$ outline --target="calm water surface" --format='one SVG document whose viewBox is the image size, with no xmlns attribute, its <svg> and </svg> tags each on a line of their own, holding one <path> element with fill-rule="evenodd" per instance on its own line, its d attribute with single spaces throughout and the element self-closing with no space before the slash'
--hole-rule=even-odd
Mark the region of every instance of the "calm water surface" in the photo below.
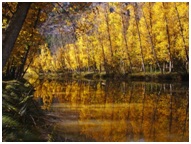
<svg viewBox="0 0 191 144">
<path fill-rule="evenodd" d="M 127 82 L 129 83 L 113 81 L 55 81 L 45 80 L 36 87 L 35 98 L 41 104 L 43 109 L 47 109 L 52 113 L 62 118 L 54 125 L 55 131 L 54 133 L 60 135 L 60 141 L 93 141 L 98 142 L 102 141 L 111 142 L 137 142 L 142 141 L 146 142 L 153 141 L 177 141 L 175 142 L 184 141 L 189 141 L 189 88 L 188 84 L 179 83 L 169 84 L 171 83 L 166 84 L 139 82 Z"/>
</svg>

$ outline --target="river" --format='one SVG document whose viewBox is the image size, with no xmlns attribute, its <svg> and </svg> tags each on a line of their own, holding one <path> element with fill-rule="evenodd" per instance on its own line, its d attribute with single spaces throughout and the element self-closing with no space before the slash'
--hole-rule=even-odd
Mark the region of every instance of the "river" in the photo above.
<svg viewBox="0 0 191 144">
<path fill-rule="evenodd" d="M 172 142 L 189 141 L 189 88 L 188 83 L 165 83 L 143 82 L 130 82 L 108 81 L 86 81 L 78 80 L 74 81 L 42 80 L 44 81 L 39 81 L 35 88 L 35 98 L 41 106 L 52 114 L 60 117 L 59 121 L 56 122 L 54 126 L 54 135 L 58 135 L 58 141 L 103 142 Z"/>
</svg>

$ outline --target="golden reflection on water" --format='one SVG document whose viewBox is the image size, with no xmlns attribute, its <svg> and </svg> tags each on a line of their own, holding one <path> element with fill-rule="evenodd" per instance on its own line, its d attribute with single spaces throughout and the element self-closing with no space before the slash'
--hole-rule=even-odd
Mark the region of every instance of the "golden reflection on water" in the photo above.
<svg viewBox="0 0 191 144">
<path fill-rule="evenodd" d="M 181 84 L 167 84 L 145 83 L 141 83 L 137 82 L 133 83 L 117 82 L 105 81 L 103 86 L 103 82 L 87 81 L 64 81 L 66 82 L 45 80 L 36 87 L 35 99 L 41 103 L 43 109 L 52 110 L 64 116 L 61 122 L 57 123 L 56 128 L 57 132 L 62 133 L 68 137 L 74 136 L 77 141 L 110 141 L 114 142 L 127 141 L 189 141 L 189 114 L 188 87 Z"/>
</svg>

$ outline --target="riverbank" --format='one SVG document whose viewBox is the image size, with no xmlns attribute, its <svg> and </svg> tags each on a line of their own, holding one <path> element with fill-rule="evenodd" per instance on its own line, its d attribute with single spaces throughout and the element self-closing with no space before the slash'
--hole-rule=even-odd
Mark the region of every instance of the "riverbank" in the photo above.
<svg viewBox="0 0 191 144">
<path fill-rule="evenodd" d="M 131 74 L 129 75 L 129 79 L 135 81 L 141 81 L 139 80 L 146 81 L 154 81 L 158 82 L 163 81 L 161 82 L 166 81 L 178 82 L 185 81 L 189 81 L 189 74 L 185 73 L 178 73 L 174 72 L 172 73 L 163 73 L 165 74 L 157 73 L 139 73 Z"/>
<path fill-rule="evenodd" d="M 39 75 L 39 79 L 45 79 L 43 78 L 50 79 L 63 79 L 86 80 L 104 80 L 111 79 L 123 81 L 146 81 L 161 82 L 170 81 L 175 82 L 175 81 L 179 82 L 184 81 L 189 81 L 189 74 L 187 73 L 179 73 L 175 72 L 169 73 L 157 73 L 159 72 L 151 73 L 142 73 L 144 72 L 137 73 L 125 74 L 121 75 L 117 74 L 106 74 L 105 72 L 99 73 L 90 72 L 72 73 L 53 73 L 49 72 L 51 73 L 40 73 Z"/>
</svg>

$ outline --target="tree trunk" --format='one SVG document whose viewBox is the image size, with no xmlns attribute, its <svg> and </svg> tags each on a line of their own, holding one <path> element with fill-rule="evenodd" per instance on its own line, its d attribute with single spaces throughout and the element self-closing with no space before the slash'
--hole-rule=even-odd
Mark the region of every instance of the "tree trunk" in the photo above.
<svg viewBox="0 0 191 144">
<path fill-rule="evenodd" d="M 100 43 L 102 51 L 102 55 L 104 63 L 104 68 L 106 72 L 106 74 L 110 73 L 108 72 L 106 64 L 107 62 L 104 49 L 103 42 L 100 36 L 101 35 L 97 30 L 98 39 Z"/>
<path fill-rule="evenodd" d="M 32 3 L 24 2 L 20 2 L 22 3 L 18 3 L 18 7 L 17 10 L 11 19 L 9 25 L 6 30 L 3 34 L 2 47 L 2 69 L 3 69 L 7 62 L 14 47 L 14 45 L 21 29 L 26 17 L 31 4 Z"/>
<path fill-rule="evenodd" d="M 169 29 L 168 20 L 165 12 L 164 16 L 165 24 L 167 39 L 168 43 L 167 50 L 168 48 L 169 58 L 169 72 L 173 71 L 172 70 L 172 58 L 171 49 L 170 36 Z M 163 4 L 164 11 L 166 8 L 165 7 L 165 3 L 163 1 L 162 5 Z"/>
<path fill-rule="evenodd" d="M 152 19 L 151 15 L 150 15 L 149 20 L 150 19 L 151 30 L 149 30 L 149 26 L 146 20 L 146 19 L 143 9 L 142 10 L 143 18 L 144 18 L 147 30 L 147 31 L 149 35 L 150 42 L 153 56 L 154 56 L 155 61 L 160 71 L 162 72 L 161 67 L 159 63 L 155 49 L 155 47 L 152 37 L 152 25 L 151 21 Z M 149 13 L 150 14 L 151 14 L 151 12 L 150 10 Z"/>
<path fill-rule="evenodd" d="M 18 79 L 24 76 L 29 66 L 30 65 L 28 65 L 26 69 L 24 71 L 24 68 L 26 64 L 26 63 L 29 53 L 31 46 L 29 45 L 27 45 L 27 49 L 23 59 L 21 67 L 21 71 L 20 71 L 18 76 L 17 79 Z M 41 9 L 39 7 L 36 19 L 34 24 L 34 28 L 35 30 L 40 16 Z M 29 37 L 32 38 L 33 37 L 33 33 L 34 33 L 32 30 L 32 35 Z M 29 64 L 31 64 L 33 59 L 32 59 L 30 63 Z"/>
<path fill-rule="evenodd" d="M 134 7 L 134 13 L 136 26 L 139 40 L 140 48 L 141 52 L 142 64 L 142 68 L 145 73 L 145 65 L 143 51 L 142 43 L 141 36 L 139 28 L 138 21 L 137 9 L 138 8 Z"/>
<path fill-rule="evenodd" d="M 129 65 L 129 69 L 130 67 L 129 71 L 132 72 L 132 64 L 131 59 L 128 48 L 127 40 L 126 33 L 128 26 L 128 22 L 124 20 L 127 19 L 129 20 L 129 16 L 128 18 L 124 18 L 124 15 L 122 11 L 121 10 L 121 14 L 119 15 L 121 15 L 122 23 L 123 34 L 125 45 L 125 50 L 128 57 Z M 122 5 L 121 8 L 122 10 Z"/>
<path fill-rule="evenodd" d="M 183 41 L 186 58 L 187 63 L 189 61 L 189 57 L 188 50 L 187 49 L 185 40 L 183 32 L 184 31 L 183 28 L 182 24 L 180 20 L 180 16 L 176 5 L 176 2 L 174 2 L 174 6 L 176 11 L 176 14 L 178 19 L 179 27 L 181 34 L 182 39 Z"/>
<path fill-rule="evenodd" d="M 109 22 L 108 12 L 106 8 L 105 10 L 105 17 L 107 28 L 108 38 L 110 46 L 111 57 L 112 63 L 113 61 L 113 51 L 112 44 L 110 31 Z M 108 6 L 109 8 L 109 5 Z"/>
</svg>

